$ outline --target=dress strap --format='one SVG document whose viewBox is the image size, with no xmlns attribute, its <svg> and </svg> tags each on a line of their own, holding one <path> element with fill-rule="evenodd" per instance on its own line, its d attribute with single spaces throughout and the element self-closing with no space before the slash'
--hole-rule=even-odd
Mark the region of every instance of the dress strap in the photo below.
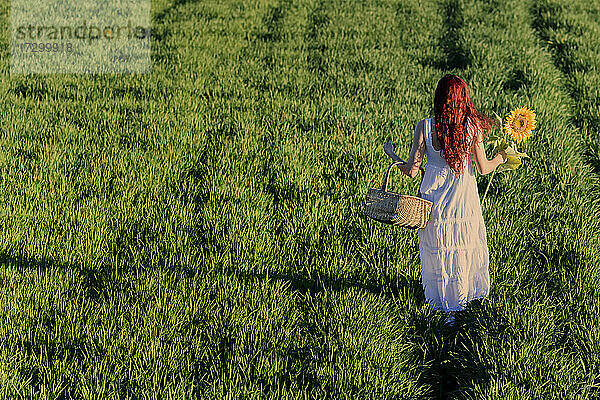
<svg viewBox="0 0 600 400">
<path fill-rule="evenodd" d="M 432 118 L 428 118 L 427 121 L 427 139 L 431 149 L 435 151 L 434 146 L 433 148 L 432 133 Z"/>
</svg>

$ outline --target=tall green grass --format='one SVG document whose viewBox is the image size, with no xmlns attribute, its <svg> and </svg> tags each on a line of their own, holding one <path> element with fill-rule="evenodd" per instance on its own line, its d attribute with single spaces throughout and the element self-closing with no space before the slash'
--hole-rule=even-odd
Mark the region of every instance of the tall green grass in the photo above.
<svg viewBox="0 0 600 400">
<path fill-rule="evenodd" d="M 541 41 L 553 56 L 554 64 L 564 73 L 565 79 L 564 84 L 572 99 L 572 120 L 582 134 L 581 151 L 585 160 L 592 168 L 597 177 L 600 172 L 600 142 L 598 138 L 598 123 L 600 116 L 598 82 L 599 77 L 598 68 L 599 56 L 596 50 L 600 42 L 600 25 L 597 18 L 600 11 L 598 4 L 594 2 L 577 2 L 548 1 L 535 4 L 533 10 L 534 15 L 533 26 Z"/>
<path fill-rule="evenodd" d="M 587 56 L 589 71 L 597 70 L 593 34 L 581 35 L 578 53 L 564 55 L 543 41 L 557 29 L 544 15 L 546 3 L 472 0 L 335 1 L 161 1 L 153 2 L 153 65 L 151 75 L 55 75 L 9 76 L 8 37 L 3 32 L 0 93 L 1 242 L 0 262 L 0 396 L 10 398 L 583 398 L 597 397 L 600 383 L 600 297 L 595 283 L 600 275 L 597 249 L 599 225 L 595 165 L 584 149 L 594 136 L 580 120 L 596 97 L 571 90 L 578 75 L 562 65 Z M 524 104 L 537 110 L 539 128 L 523 148 L 531 156 L 516 173 L 496 175 L 484 211 L 491 256 L 492 291 L 488 300 L 472 303 L 453 329 L 443 326 L 442 316 L 428 308 L 422 294 L 416 232 L 377 224 L 362 215 L 367 188 L 379 185 L 388 160 L 381 145 L 391 137 L 399 146 L 399 155 L 406 158 L 416 121 L 431 116 L 434 85 L 447 72 L 455 72 L 467 80 L 475 103 L 483 112 L 503 114 Z M 572 21 L 593 25 L 594 7 L 571 2 L 561 5 L 562 13 L 582 15 Z M 417 193 L 419 183 L 393 171 L 392 190 Z M 0 4 L 3 23 L 8 24 L 8 2 Z M 489 177 L 478 177 L 481 190 Z"/>
</svg>

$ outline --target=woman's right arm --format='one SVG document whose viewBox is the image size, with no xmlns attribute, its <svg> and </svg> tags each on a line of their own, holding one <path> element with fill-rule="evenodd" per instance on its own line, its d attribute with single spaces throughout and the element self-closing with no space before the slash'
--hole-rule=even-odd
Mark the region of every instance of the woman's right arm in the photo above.
<svg viewBox="0 0 600 400">
<path fill-rule="evenodd" d="M 485 175 L 495 170 L 502 163 L 506 162 L 507 156 L 505 151 L 498 152 L 492 160 L 488 160 L 485 153 L 485 149 L 482 137 L 480 132 L 478 132 L 473 149 L 473 153 L 478 171 L 480 174 Z"/>
</svg>

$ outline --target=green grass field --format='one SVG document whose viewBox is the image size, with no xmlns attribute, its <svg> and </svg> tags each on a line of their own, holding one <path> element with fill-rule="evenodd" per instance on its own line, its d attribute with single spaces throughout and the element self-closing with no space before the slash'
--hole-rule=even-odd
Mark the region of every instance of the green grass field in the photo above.
<svg viewBox="0 0 600 400">
<path fill-rule="evenodd" d="M 0 90 L 0 398 L 64 399 L 295 398 L 408 399 L 600 399 L 600 62 L 600 3 L 587 0 L 500 0 L 232 1 L 153 0 L 153 73 L 146 75 L 10 75 L 9 31 L 2 31 Z M 444 326 L 442 315 L 428 309 L 422 293 L 417 232 L 376 223 L 362 216 L 367 189 L 379 185 L 389 161 L 381 144 L 390 139 L 399 144 L 398 155 L 407 157 L 415 122 L 432 115 L 433 91 L 445 73 L 456 73 L 468 82 L 475 105 L 485 112 L 503 115 L 522 105 L 537 110 L 538 130 L 521 148 L 531 156 L 516 173 L 496 174 L 484 208 L 490 253 L 491 294 L 488 300 L 472 302 L 454 329 Z M 416 194 L 420 182 L 393 170 L 391 190 Z M 9 26 L 10 2 L 0 1 L 2 26 Z M 481 194 L 489 176 L 477 176 Z"/>
</svg>

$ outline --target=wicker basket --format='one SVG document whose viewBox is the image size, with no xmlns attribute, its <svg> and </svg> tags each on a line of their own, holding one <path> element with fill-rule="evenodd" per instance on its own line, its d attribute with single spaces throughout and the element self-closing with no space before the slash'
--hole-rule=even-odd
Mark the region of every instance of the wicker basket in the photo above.
<svg viewBox="0 0 600 400">
<path fill-rule="evenodd" d="M 380 222 L 415 229 L 420 228 L 424 228 L 427 224 L 433 203 L 419 197 L 407 195 L 402 195 L 392 192 L 387 191 L 388 178 L 391 169 L 396 165 L 402 162 L 396 161 L 389 166 L 384 177 L 383 184 L 381 189 L 373 188 L 369 189 L 367 196 L 365 211 L 365 215 Z M 424 173 L 422 167 L 420 172 Z"/>
</svg>

